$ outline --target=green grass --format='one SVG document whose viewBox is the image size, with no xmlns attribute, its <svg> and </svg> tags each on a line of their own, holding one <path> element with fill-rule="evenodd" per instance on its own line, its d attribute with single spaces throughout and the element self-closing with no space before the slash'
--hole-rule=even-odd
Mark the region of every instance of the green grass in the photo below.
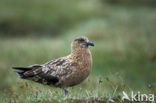
<svg viewBox="0 0 156 103">
<path fill-rule="evenodd" d="M 152 93 L 156 94 L 156 75 L 155 77 L 156 69 L 156 43 L 155 38 L 156 28 L 156 11 L 155 7 L 136 5 L 134 7 L 121 5 L 118 4 L 114 5 L 108 4 L 104 2 L 101 5 L 101 2 L 97 0 L 87 1 L 83 1 L 66 3 L 50 1 L 44 2 L 41 1 L 37 2 L 32 2 L 30 6 L 28 2 L 19 1 L 17 2 L 11 3 L 11 1 L 4 1 L 0 3 L 0 26 L 5 27 L 1 24 L 8 24 L 2 31 L 8 30 L 10 35 L 14 36 L 16 32 L 24 29 L 24 33 L 30 29 L 36 30 L 36 32 L 26 32 L 27 36 L 20 32 L 21 37 L 16 37 L 10 38 L 6 37 L 7 33 L 1 31 L 0 46 L 0 103 L 17 102 L 22 103 L 33 102 L 63 102 L 80 102 L 101 101 L 106 102 L 111 98 L 116 101 L 121 102 L 122 91 L 129 93 L 132 91 L 144 93 Z M 69 92 L 69 97 L 64 96 L 64 92 L 60 89 L 39 84 L 31 81 L 19 79 L 16 73 L 12 72 L 11 66 L 28 66 L 34 64 L 41 64 L 53 59 L 70 54 L 70 42 L 76 37 L 81 35 L 85 35 L 92 41 L 95 43 L 95 47 L 90 48 L 93 56 L 93 67 L 90 76 L 83 82 L 81 84 L 71 88 L 68 88 Z M 50 29 L 60 31 L 56 33 L 61 35 L 55 36 L 55 32 L 49 32 Z M 46 33 L 40 32 L 40 30 L 47 31 Z M 41 36 L 33 36 L 39 33 Z M 69 13 L 68 10 L 72 10 Z M 103 81 L 100 84 L 99 81 Z"/>
</svg>

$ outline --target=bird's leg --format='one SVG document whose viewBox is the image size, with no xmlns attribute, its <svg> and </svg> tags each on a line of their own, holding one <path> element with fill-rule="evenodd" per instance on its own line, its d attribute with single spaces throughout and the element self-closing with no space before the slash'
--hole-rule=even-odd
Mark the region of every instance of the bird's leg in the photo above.
<svg viewBox="0 0 156 103">
<path fill-rule="evenodd" d="M 65 87 L 64 90 L 65 96 L 68 96 L 69 95 L 67 89 Z"/>
</svg>

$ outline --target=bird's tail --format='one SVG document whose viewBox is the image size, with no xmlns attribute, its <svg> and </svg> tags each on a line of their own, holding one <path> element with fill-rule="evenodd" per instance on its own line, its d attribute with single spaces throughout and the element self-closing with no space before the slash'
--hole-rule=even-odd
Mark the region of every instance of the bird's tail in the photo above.
<svg viewBox="0 0 156 103">
<path fill-rule="evenodd" d="M 33 76 L 34 75 L 34 71 L 38 70 L 36 69 L 42 66 L 33 66 L 31 67 L 12 67 L 13 70 L 14 68 L 14 72 L 19 73 L 17 74 L 21 77 L 19 78 L 25 79 Z"/>
<path fill-rule="evenodd" d="M 13 70 L 14 68 L 14 72 L 18 73 L 20 77 L 24 79 L 25 78 L 24 74 L 27 70 L 28 71 L 33 69 L 30 67 L 12 67 Z"/>
</svg>

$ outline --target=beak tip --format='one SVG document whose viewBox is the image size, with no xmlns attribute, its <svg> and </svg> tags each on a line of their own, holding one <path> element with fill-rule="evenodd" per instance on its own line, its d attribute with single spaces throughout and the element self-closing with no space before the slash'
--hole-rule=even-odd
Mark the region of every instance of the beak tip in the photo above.
<svg viewBox="0 0 156 103">
<path fill-rule="evenodd" d="M 94 43 L 92 42 L 88 42 L 87 45 L 90 46 L 94 46 Z"/>
</svg>

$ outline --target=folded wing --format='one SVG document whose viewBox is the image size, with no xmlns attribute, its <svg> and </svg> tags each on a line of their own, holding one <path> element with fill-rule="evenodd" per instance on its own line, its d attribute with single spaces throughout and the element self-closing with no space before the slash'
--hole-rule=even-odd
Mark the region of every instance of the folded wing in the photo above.
<svg viewBox="0 0 156 103">
<path fill-rule="evenodd" d="M 33 65 L 35 66 L 27 67 L 13 67 L 14 71 L 19 74 L 20 78 L 25 79 L 34 80 L 32 81 L 38 82 L 43 84 L 47 84 L 48 85 L 57 83 L 59 80 L 58 78 L 47 73 L 42 69 L 46 69 L 42 67 L 44 66 L 37 65 Z M 49 72 L 49 69 L 48 70 Z"/>
</svg>

